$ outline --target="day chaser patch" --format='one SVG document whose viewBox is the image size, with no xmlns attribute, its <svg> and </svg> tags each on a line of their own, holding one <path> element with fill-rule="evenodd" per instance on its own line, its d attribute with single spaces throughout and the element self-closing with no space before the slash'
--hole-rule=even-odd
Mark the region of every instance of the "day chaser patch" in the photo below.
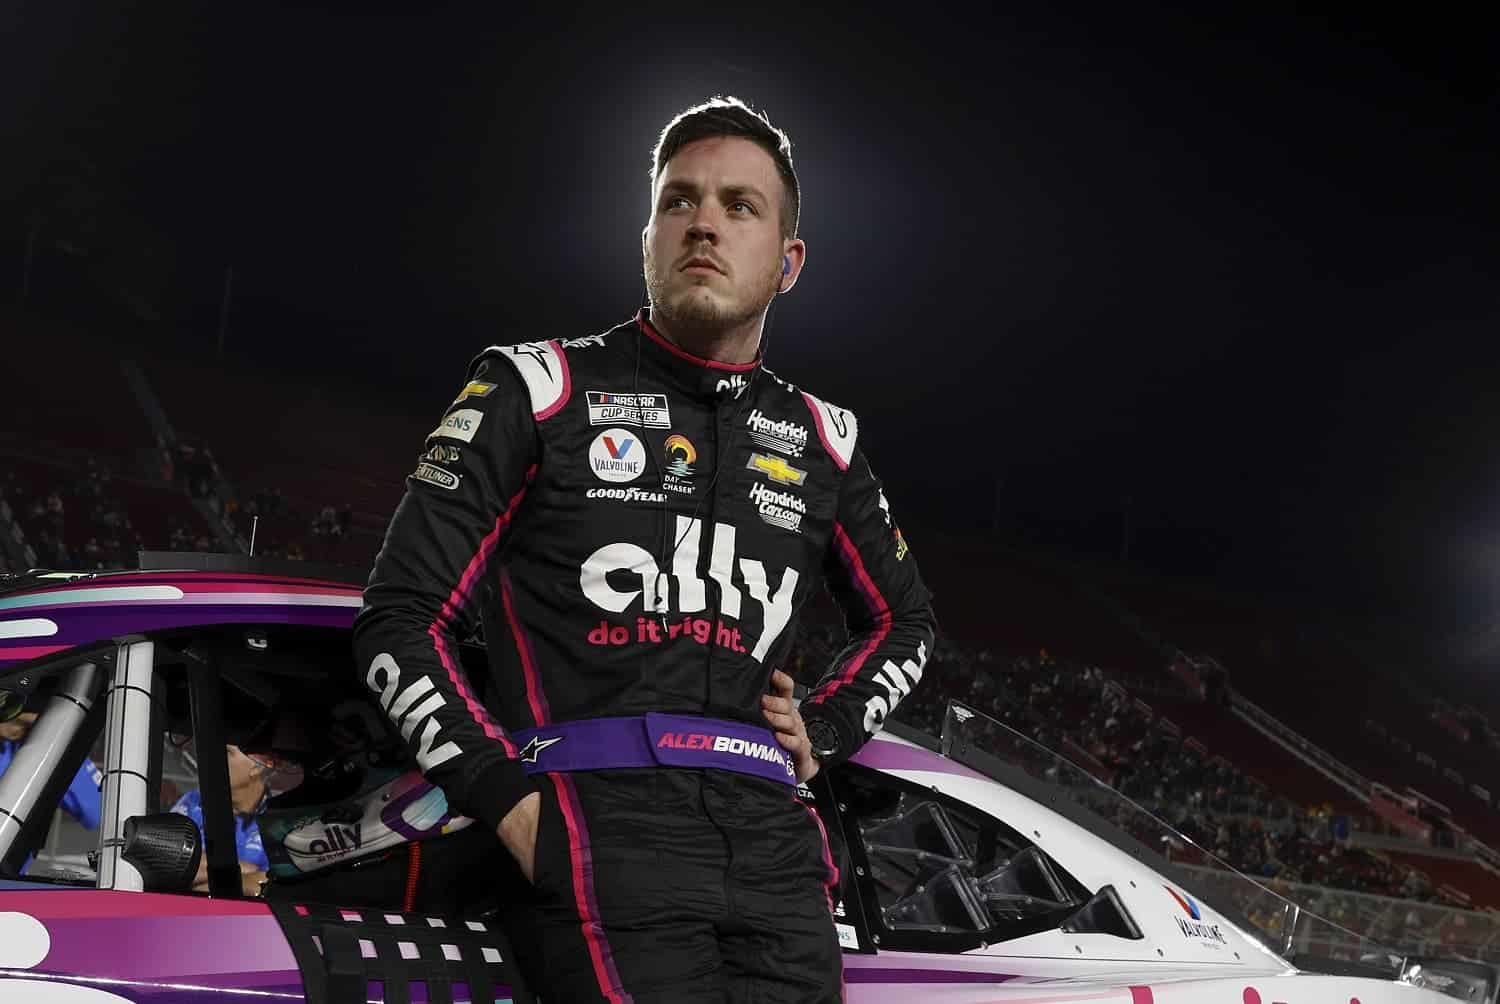
<svg viewBox="0 0 1500 1004">
<path fill-rule="evenodd" d="M 671 424 L 666 394 L 627 394 L 593 391 L 586 391 L 590 425 L 621 424 L 663 429 L 670 428 Z"/>
<path fill-rule="evenodd" d="M 476 409 L 460 409 L 445 416 L 429 437 L 444 437 L 467 442 L 471 442 L 484 417 L 483 413 Z"/>
<path fill-rule="evenodd" d="M 462 475 L 457 475 L 427 462 L 421 462 L 411 476 L 414 480 L 421 481 L 448 490 L 455 490 L 458 486 Z"/>
</svg>

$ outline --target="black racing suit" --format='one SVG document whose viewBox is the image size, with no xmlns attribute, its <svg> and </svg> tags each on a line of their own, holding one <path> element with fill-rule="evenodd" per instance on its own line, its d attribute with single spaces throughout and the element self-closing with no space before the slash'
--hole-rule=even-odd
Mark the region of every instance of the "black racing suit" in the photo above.
<svg viewBox="0 0 1500 1004">
<path fill-rule="evenodd" d="M 766 725 L 759 705 L 771 672 L 789 656 L 798 611 L 824 581 L 843 610 L 850 638 L 801 710 L 833 724 L 845 759 L 861 746 L 920 677 L 935 634 L 929 596 L 858 441 L 855 416 L 799 390 L 757 364 L 729 365 L 698 359 L 664 340 L 643 313 L 603 335 L 490 348 L 470 364 L 467 383 L 427 441 L 372 571 L 353 638 L 359 669 L 430 780 L 492 832 L 516 802 L 534 789 L 542 793 L 534 895 L 545 987 L 554 1000 L 837 1000 L 840 963 L 824 885 L 836 876 L 821 827 L 784 785 L 718 769 L 647 768 L 526 774 L 514 731 L 578 719 L 666 712 Z M 481 701 L 457 660 L 456 640 L 469 634 L 482 614 L 491 673 Z"/>
</svg>

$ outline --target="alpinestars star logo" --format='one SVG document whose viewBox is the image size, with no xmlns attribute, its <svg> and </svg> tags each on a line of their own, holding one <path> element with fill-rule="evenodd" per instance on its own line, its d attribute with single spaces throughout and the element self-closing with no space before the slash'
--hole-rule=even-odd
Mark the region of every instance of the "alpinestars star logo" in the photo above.
<svg viewBox="0 0 1500 1004">
<path fill-rule="evenodd" d="M 539 737 L 534 737 L 518 752 L 518 759 L 524 763 L 537 763 L 539 754 L 551 746 L 561 741 L 563 737 L 559 736 L 544 740 Z"/>
</svg>

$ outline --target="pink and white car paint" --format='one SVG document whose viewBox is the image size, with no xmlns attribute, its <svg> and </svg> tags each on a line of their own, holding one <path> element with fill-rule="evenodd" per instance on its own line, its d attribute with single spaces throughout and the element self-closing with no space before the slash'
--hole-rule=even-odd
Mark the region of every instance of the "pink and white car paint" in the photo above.
<svg viewBox="0 0 1500 1004">
<path fill-rule="evenodd" d="M 1448 1004 L 1454 998 L 1392 979 L 1303 972 L 1143 860 L 1037 800 L 953 759 L 891 734 L 880 734 L 853 759 L 857 767 L 919 786 L 998 820 L 1020 833 L 1090 891 L 1111 885 L 1143 936 L 1138 939 L 1043 930 L 959 952 L 886 950 L 851 932 L 845 959 L 845 999 L 852 1004 L 1023 1002 L 1027 1004 Z M 118 881 L 89 888 L 14 877 L 0 879 L 0 999 L 34 1002 L 134 1001 L 139 1002 L 304 1000 L 300 963 L 270 906 L 257 900 L 139 892 Z M 0 594 L 0 689 L 38 667 L 115 642 L 152 637 L 155 633 L 237 625 L 296 625 L 346 633 L 361 602 L 355 585 L 250 572 L 156 571 L 39 580 Z M 455 986 L 454 1000 L 468 1000 L 465 987 Z M 510 999 L 498 987 L 495 1001 Z"/>
</svg>

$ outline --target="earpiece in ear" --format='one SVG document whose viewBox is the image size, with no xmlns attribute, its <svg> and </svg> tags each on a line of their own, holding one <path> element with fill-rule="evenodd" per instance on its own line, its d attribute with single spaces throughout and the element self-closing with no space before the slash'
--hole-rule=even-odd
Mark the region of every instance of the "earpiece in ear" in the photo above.
<svg viewBox="0 0 1500 1004">
<path fill-rule="evenodd" d="M 789 255 L 784 255 L 783 260 L 783 266 L 782 275 L 785 276 L 790 274 L 790 259 Z"/>
</svg>

